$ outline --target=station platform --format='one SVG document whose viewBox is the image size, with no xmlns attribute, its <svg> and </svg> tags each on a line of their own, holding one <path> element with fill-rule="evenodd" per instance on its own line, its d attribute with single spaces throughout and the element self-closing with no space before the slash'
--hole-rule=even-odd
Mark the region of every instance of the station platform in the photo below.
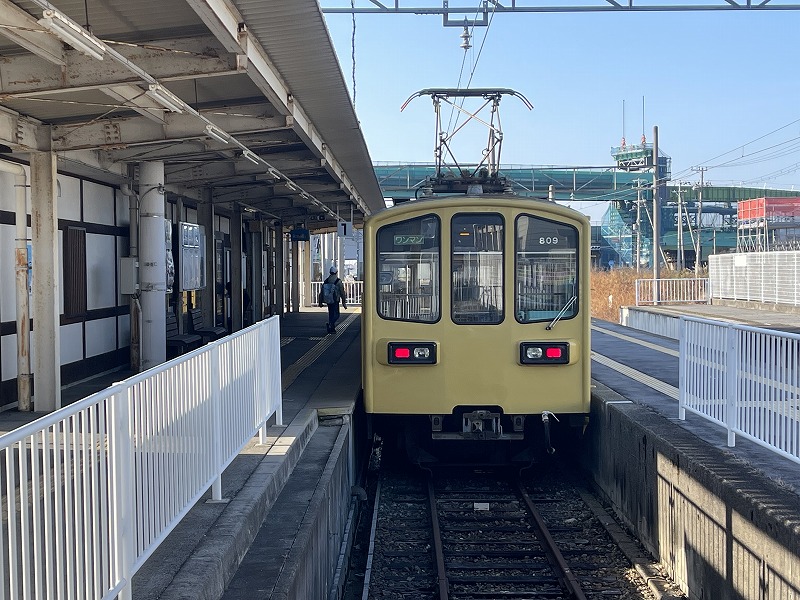
<svg viewBox="0 0 800 600">
<path fill-rule="evenodd" d="M 793 306 L 781 311 L 781 305 L 758 304 L 752 303 L 748 308 L 747 303 L 735 302 L 731 303 L 693 304 L 681 304 L 634 307 L 639 311 L 670 315 L 677 318 L 682 315 L 703 318 L 715 319 L 727 322 L 771 329 L 792 333 L 800 333 L 800 314 Z"/>
<path fill-rule="evenodd" d="M 360 394 L 360 309 L 344 309 L 335 334 L 326 335 L 327 309 L 312 308 L 286 315 L 281 321 L 281 352 L 284 426 L 272 425 L 266 445 L 260 445 L 255 437 L 222 475 L 223 503 L 213 503 L 207 498 L 201 499 L 133 578 L 133 600 L 149 600 L 298 598 L 296 587 L 309 583 L 303 572 L 307 565 L 306 551 L 318 532 L 317 515 L 326 513 L 327 490 L 338 482 L 333 481 L 335 464 L 351 452 L 352 417 Z M 343 494 L 350 498 L 349 488 Z"/>
<path fill-rule="evenodd" d="M 746 572 L 759 585 L 771 585 L 776 598 L 800 599 L 800 497 L 800 471 L 796 464 L 742 438 L 728 449 L 724 430 L 697 417 L 678 420 L 676 392 L 678 384 L 677 341 L 608 322 L 592 320 L 592 412 L 586 438 L 585 466 L 603 497 L 653 557 L 659 557 L 661 572 L 697 597 L 728 598 L 719 590 L 739 585 Z M 352 463 L 356 408 L 360 393 L 360 309 L 344 310 L 335 335 L 325 334 L 326 309 L 309 308 L 281 319 L 281 353 L 284 426 L 272 425 L 266 445 L 254 438 L 223 474 L 222 504 L 203 497 L 133 577 L 134 600 L 242 600 L 339 597 L 335 591 L 343 582 L 347 567 L 340 560 L 349 538 L 350 520 L 330 515 L 357 503 L 357 490 L 350 489 L 342 472 L 357 469 Z M 800 326 L 800 316 L 709 305 L 647 308 L 779 328 Z M 671 598 L 657 572 L 646 573 L 657 598 Z M 109 374 L 107 385 L 124 378 L 124 373 Z M 325 553 L 325 560 L 309 560 L 309 552 Z M 740 589 L 742 599 L 759 597 Z M 102 377 L 86 386 L 103 385 Z M 778 579 L 764 583 L 763 574 Z"/>
<path fill-rule="evenodd" d="M 594 481 L 621 518 L 683 592 L 693 598 L 758 599 L 765 597 L 800 600 L 800 470 L 797 463 L 737 434 L 735 447 L 727 447 L 727 429 L 688 412 L 685 420 L 679 420 L 679 344 L 675 327 L 654 326 L 661 334 L 645 330 L 652 320 L 631 318 L 646 326 L 641 329 L 598 320 L 592 320 L 592 406 L 587 447 L 597 454 L 586 457 Z M 722 305 L 672 305 L 629 308 L 657 316 L 658 322 L 686 315 L 794 333 L 800 324 L 799 314 Z"/>
</svg>

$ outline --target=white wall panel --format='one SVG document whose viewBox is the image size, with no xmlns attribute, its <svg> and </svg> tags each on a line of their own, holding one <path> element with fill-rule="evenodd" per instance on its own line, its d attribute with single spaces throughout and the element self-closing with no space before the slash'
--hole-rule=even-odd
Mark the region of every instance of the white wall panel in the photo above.
<svg viewBox="0 0 800 600">
<path fill-rule="evenodd" d="M 130 345 L 130 315 L 120 315 L 117 320 L 118 334 L 118 347 L 123 348 Z"/>
<path fill-rule="evenodd" d="M 2 363 L 0 366 L 2 373 L 2 381 L 7 381 L 16 377 L 17 369 L 17 338 L 16 334 L 3 336 L 0 340 L 0 352 L 2 356 Z"/>
<path fill-rule="evenodd" d="M 4 322 L 16 320 L 15 263 L 15 226 L 0 224 L 0 282 L 3 282 L 0 286 L 0 320 Z"/>
<path fill-rule="evenodd" d="M 91 357 L 116 350 L 116 316 L 99 320 L 87 321 L 85 325 L 86 331 L 86 358 Z"/>
<path fill-rule="evenodd" d="M 80 221 L 81 217 L 80 206 L 80 181 L 75 178 L 63 175 L 58 175 L 58 181 L 60 185 L 60 197 L 58 197 L 58 218 L 76 221 Z"/>
<path fill-rule="evenodd" d="M 130 215 L 129 211 L 130 205 L 130 198 L 122 194 L 120 191 L 116 190 L 116 223 L 118 226 L 127 227 L 130 223 Z"/>
<path fill-rule="evenodd" d="M 117 265 L 119 265 L 120 258 L 129 256 L 129 237 L 116 237 L 116 255 Z M 117 306 L 127 306 L 129 303 L 129 296 L 119 293 L 117 296 Z M 122 286 L 118 286 L 119 289 Z"/>
<path fill-rule="evenodd" d="M 84 220 L 87 222 L 98 223 L 108 225 L 115 225 L 114 188 L 84 180 L 83 187 L 83 198 Z"/>
<path fill-rule="evenodd" d="M 61 365 L 78 361 L 83 359 L 83 323 L 75 323 L 75 324 L 60 326 L 60 333 Z"/>
<path fill-rule="evenodd" d="M 0 210 L 15 212 L 16 203 L 14 183 L 15 177 L 11 174 L 3 172 L 0 172 Z"/>
<path fill-rule="evenodd" d="M 4 172 L 0 172 L 0 210 L 4 210 L 12 212 L 16 211 L 16 198 L 15 175 Z M 28 166 L 22 165 L 25 171 L 28 184 L 30 183 L 30 171 Z M 27 207 L 30 208 L 30 188 L 26 189 L 26 199 Z"/>
<path fill-rule="evenodd" d="M 110 235 L 94 234 L 87 233 L 86 239 L 87 269 L 87 306 L 88 310 L 111 307 L 116 305 L 116 259 L 115 237 Z"/>
</svg>

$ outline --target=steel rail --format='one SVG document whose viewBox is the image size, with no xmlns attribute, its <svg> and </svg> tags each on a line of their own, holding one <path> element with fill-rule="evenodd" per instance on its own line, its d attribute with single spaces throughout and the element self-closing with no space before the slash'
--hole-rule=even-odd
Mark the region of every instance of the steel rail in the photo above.
<svg viewBox="0 0 800 600">
<path fill-rule="evenodd" d="M 587 600 L 577 578 L 568 565 L 549 532 L 541 516 L 521 482 L 517 481 L 518 490 L 532 515 L 537 529 L 536 534 L 539 538 L 548 561 L 557 573 L 557 577 L 561 586 L 573 600 Z"/>
<path fill-rule="evenodd" d="M 369 588 L 371 580 L 372 566 L 375 548 L 375 541 L 378 521 L 378 517 L 381 498 L 382 479 L 379 479 L 377 486 L 375 495 L 371 527 L 367 560 L 362 591 L 362 600 L 368 600 L 369 596 Z"/>
<path fill-rule="evenodd" d="M 433 532 L 433 539 L 436 558 L 438 578 L 439 600 L 448 600 L 449 596 L 449 582 L 447 578 L 443 551 L 443 547 L 438 517 L 438 510 L 436 504 L 436 499 L 432 481 L 429 477 L 427 482 L 431 516 L 431 520 Z"/>
</svg>

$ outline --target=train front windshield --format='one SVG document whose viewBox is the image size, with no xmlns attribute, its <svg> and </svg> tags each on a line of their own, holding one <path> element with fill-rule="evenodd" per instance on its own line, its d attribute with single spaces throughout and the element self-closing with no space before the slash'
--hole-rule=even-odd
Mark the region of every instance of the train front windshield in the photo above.
<svg viewBox="0 0 800 600">
<path fill-rule="evenodd" d="M 522 213 L 514 221 L 514 316 L 520 324 L 573 318 L 578 312 L 578 231 L 574 226 Z M 377 232 L 377 307 L 380 318 L 427 323 L 438 322 L 441 317 L 441 222 L 438 216 L 429 214 L 382 227 Z M 450 256 L 452 273 L 450 278 L 451 318 L 455 324 L 499 324 L 505 320 L 505 218 L 497 213 L 459 213 L 450 222 Z"/>
<path fill-rule="evenodd" d="M 574 317 L 578 310 L 577 293 L 577 251 L 578 235 L 576 227 L 529 215 L 519 215 L 516 224 L 515 264 L 516 302 L 515 310 L 517 320 L 522 323 L 551 320 L 559 316 L 564 319 Z"/>
<path fill-rule="evenodd" d="M 380 228 L 377 237 L 378 269 L 378 313 L 382 318 L 424 322 L 437 322 L 440 316 L 439 268 L 440 262 L 440 219 L 434 215 L 427 215 Z"/>
</svg>

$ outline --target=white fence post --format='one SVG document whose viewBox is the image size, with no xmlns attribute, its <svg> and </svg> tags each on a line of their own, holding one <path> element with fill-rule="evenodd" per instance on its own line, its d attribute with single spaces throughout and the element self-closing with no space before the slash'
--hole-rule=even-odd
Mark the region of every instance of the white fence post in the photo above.
<svg viewBox="0 0 800 600">
<path fill-rule="evenodd" d="M 281 373 L 280 348 L 280 324 L 279 317 L 276 316 L 271 319 L 269 332 L 269 342 L 267 346 L 270 350 L 270 365 L 275 365 L 278 373 L 271 373 L 270 382 L 271 386 L 270 395 L 270 399 L 275 401 L 277 405 L 275 408 L 276 422 L 277 425 L 283 425 L 282 400 L 282 395 L 283 391 Z"/>
<path fill-rule="evenodd" d="M 109 443 L 115 475 L 112 479 L 113 507 L 112 526 L 116 543 L 115 569 L 117 578 L 124 586 L 118 596 L 119 600 L 130 600 L 132 596 L 132 573 L 136 555 L 135 544 L 135 527 L 136 513 L 130 491 L 134 490 L 133 442 L 131 437 L 130 398 L 130 388 L 122 384 L 115 384 L 111 404 L 113 418 L 114 430 L 109 432 Z"/>
<path fill-rule="evenodd" d="M 214 455 L 214 468 L 218 471 L 215 479 L 212 485 L 212 501 L 222 501 L 221 485 L 222 469 L 223 460 L 222 455 L 222 438 L 221 399 L 222 397 L 220 379 L 220 363 L 221 343 L 215 343 L 210 352 L 210 394 L 212 422 L 210 424 L 212 432 Z"/>
<path fill-rule="evenodd" d="M 262 321 L 258 331 L 258 344 L 259 348 L 258 355 L 261 359 L 256 366 L 256 370 L 258 395 L 258 405 L 263 418 L 259 432 L 259 443 L 263 445 L 267 443 L 267 418 L 264 416 L 269 415 L 271 399 L 268 394 L 268 388 L 267 383 L 268 377 L 267 370 L 271 353 L 271 349 L 268 344 L 267 329 L 269 323 Z"/>
<path fill-rule="evenodd" d="M 739 353 L 738 332 L 732 324 L 726 324 L 726 413 L 725 420 L 727 428 L 727 443 L 728 447 L 735 447 L 735 435 L 738 428 L 738 406 L 739 376 L 738 371 Z"/>
<path fill-rule="evenodd" d="M 686 412 L 685 408 L 686 402 L 686 373 L 687 365 L 686 350 L 687 322 L 684 316 L 680 316 L 679 319 L 679 414 L 678 416 L 680 420 L 686 420 Z"/>
</svg>

